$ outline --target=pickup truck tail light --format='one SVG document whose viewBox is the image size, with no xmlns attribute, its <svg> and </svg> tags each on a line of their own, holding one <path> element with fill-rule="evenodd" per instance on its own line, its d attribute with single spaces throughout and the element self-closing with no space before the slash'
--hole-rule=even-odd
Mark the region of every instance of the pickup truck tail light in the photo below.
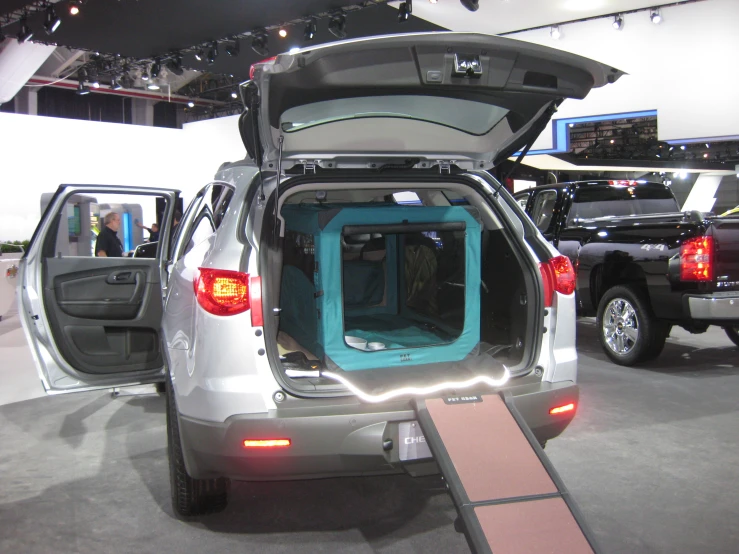
<svg viewBox="0 0 739 554">
<path fill-rule="evenodd" d="M 250 79 L 254 78 L 255 71 L 257 66 L 259 65 L 268 64 L 274 63 L 277 57 L 278 56 L 274 56 L 258 62 L 251 65 L 250 68 L 249 75 Z"/>
<path fill-rule="evenodd" d="M 713 254 L 714 248 L 713 237 L 706 236 L 688 239 L 681 245 L 680 252 L 680 279 L 683 281 L 713 281 Z"/>
<path fill-rule="evenodd" d="M 558 256 L 545 262 L 539 264 L 540 270 L 542 275 L 544 286 L 545 307 L 552 307 L 554 292 L 558 292 L 565 295 L 571 294 L 575 291 L 576 285 L 576 277 L 574 269 L 568 257 L 564 256 Z"/>
<path fill-rule="evenodd" d="M 234 271 L 208 268 L 199 268 L 194 277 L 194 288 L 197 300 L 201 307 L 211 314 L 221 316 L 236 315 L 250 309 L 249 275 L 244 273 Z"/>
</svg>

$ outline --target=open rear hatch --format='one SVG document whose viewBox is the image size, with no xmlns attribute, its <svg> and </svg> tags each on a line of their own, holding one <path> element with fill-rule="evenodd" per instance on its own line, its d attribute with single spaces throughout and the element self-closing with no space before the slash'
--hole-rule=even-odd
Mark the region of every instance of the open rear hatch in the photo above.
<svg viewBox="0 0 739 554">
<path fill-rule="evenodd" d="M 315 164 L 324 167 L 367 167 L 368 160 L 387 159 L 419 160 L 419 168 L 441 160 L 468 168 L 490 168 L 534 140 L 565 98 L 583 99 L 591 89 L 616 81 L 624 73 L 601 63 L 559 50 L 500 37 L 467 33 L 425 33 L 388 36 L 340 42 L 281 55 L 253 67 L 253 80 L 242 85 L 242 97 L 247 108 L 241 122 L 242 137 L 252 158 L 275 169 L 281 162 L 283 170 L 297 164 Z"/>
</svg>

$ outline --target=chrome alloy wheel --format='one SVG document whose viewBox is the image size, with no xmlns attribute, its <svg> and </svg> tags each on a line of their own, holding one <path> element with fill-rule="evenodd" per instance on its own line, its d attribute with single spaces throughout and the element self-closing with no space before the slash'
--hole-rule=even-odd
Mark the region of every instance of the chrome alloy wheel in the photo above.
<svg viewBox="0 0 739 554">
<path fill-rule="evenodd" d="M 635 346 L 639 336 L 639 321 L 636 312 L 631 304 L 626 300 L 622 298 L 614 298 L 606 307 L 602 322 L 602 332 L 606 343 L 613 352 L 622 356 L 628 354 Z"/>
</svg>

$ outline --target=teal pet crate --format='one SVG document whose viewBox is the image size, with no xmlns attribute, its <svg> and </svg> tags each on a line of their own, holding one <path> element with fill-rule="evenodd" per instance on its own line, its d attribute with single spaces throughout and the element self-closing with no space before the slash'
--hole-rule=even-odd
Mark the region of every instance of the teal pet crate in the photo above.
<svg viewBox="0 0 739 554">
<path fill-rule="evenodd" d="M 402 206 L 394 204 L 377 203 L 373 204 L 330 205 L 312 204 L 282 206 L 285 227 L 281 297 L 280 328 L 323 362 L 327 368 L 349 371 L 457 361 L 477 352 L 480 338 L 480 263 L 481 225 L 474 209 L 460 206 L 446 207 Z M 457 313 L 438 309 L 440 305 L 450 305 L 440 296 L 450 289 L 459 299 L 453 303 Z M 443 289 L 440 278 L 448 285 L 452 278 L 451 288 Z M 360 350 L 348 342 L 368 345 Z M 446 277 L 439 277 L 443 265 Z"/>
</svg>

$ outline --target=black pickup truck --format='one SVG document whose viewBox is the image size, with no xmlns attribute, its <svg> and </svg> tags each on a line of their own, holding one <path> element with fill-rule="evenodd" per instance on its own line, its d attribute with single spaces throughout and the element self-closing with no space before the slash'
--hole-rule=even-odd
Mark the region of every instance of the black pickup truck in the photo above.
<svg viewBox="0 0 739 554">
<path fill-rule="evenodd" d="M 722 326 L 731 340 L 739 347 L 739 216 L 718 217 L 696 211 L 682 213 L 669 186 L 639 181 L 593 181 L 541 186 L 516 194 L 516 198 L 545 237 L 563 254 L 570 258 L 577 275 L 577 303 L 579 316 L 596 316 L 600 341 L 606 354 L 615 362 L 622 365 L 632 365 L 655 358 L 660 354 L 673 325 L 678 325 L 693 333 L 704 333 L 710 325 Z"/>
</svg>

